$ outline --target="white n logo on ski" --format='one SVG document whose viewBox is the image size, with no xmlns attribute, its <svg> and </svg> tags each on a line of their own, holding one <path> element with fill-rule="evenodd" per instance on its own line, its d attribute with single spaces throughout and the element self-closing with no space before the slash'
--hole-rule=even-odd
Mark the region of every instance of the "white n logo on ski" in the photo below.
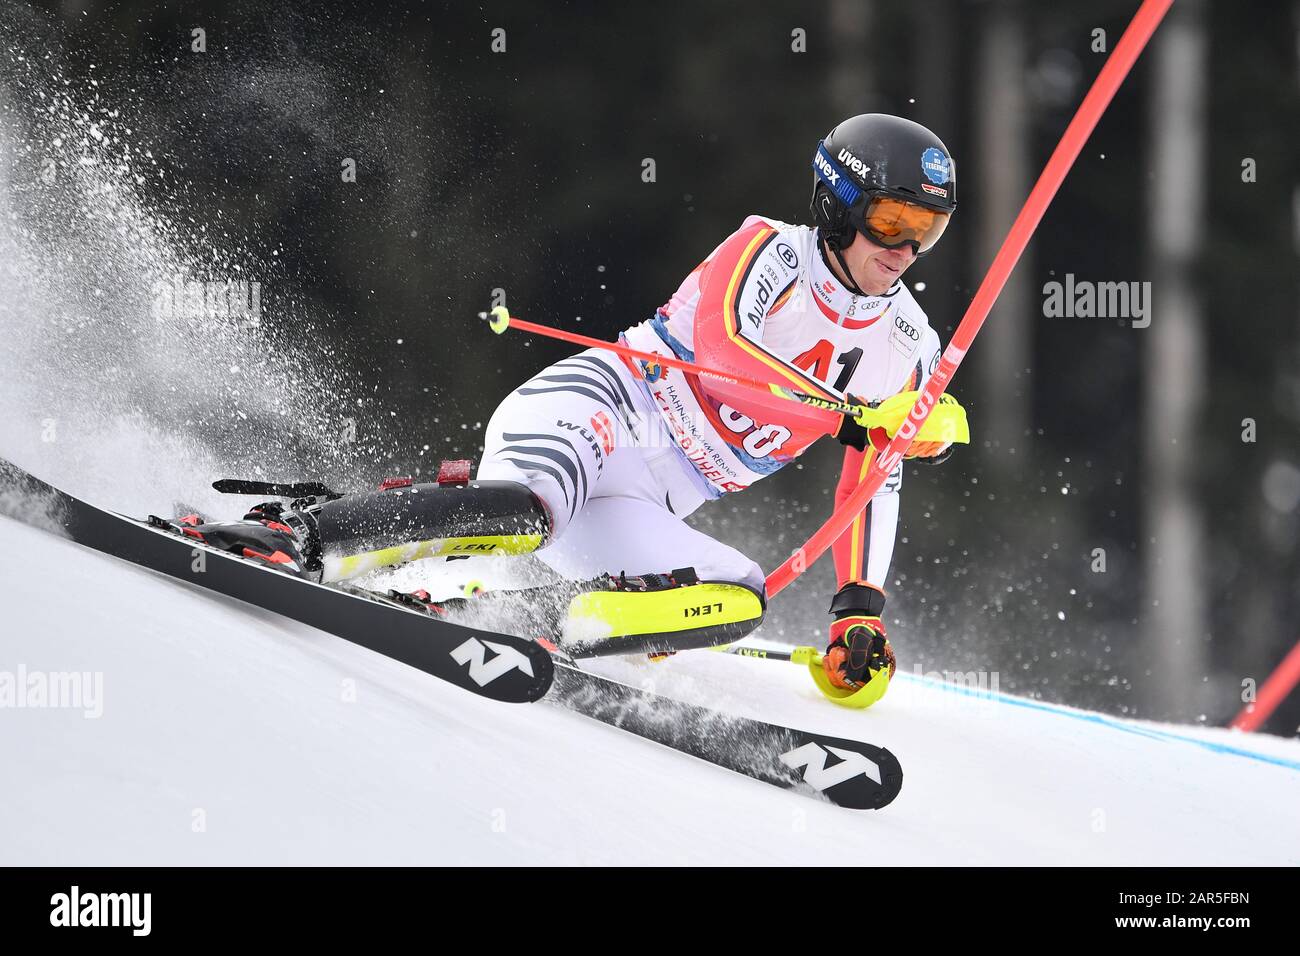
<svg viewBox="0 0 1300 956">
<path fill-rule="evenodd" d="M 503 644 L 471 638 L 450 652 L 452 657 L 460 666 L 468 665 L 470 678 L 481 687 L 485 686 L 512 670 L 518 669 L 530 676 L 534 676 L 532 663 L 528 657 L 516 648 Z M 489 648 L 496 654 L 490 661 L 486 661 L 486 653 Z"/>
<path fill-rule="evenodd" d="M 804 768 L 803 780 L 819 792 L 823 791 L 863 774 L 876 783 L 881 784 L 880 770 L 877 764 L 861 753 L 832 746 L 825 747 L 815 742 L 810 742 L 800 747 L 780 755 L 780 760 L 791 769 Z M 830 753 L 842 759 L 840 763 L 827 768 L 827 760 Z"/>
</svg>

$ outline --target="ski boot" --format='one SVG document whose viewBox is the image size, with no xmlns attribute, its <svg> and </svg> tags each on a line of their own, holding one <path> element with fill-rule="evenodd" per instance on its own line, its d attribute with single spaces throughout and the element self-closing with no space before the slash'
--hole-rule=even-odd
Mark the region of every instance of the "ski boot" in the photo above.
<svg viewBox="0 0 1300 956">
<path fill-rule="evenodd" d="M 574 658 L 646 653 L 652 661 L 662 661 L 678 651 L 710 647 L 737 641 L 757 628 L 765 615 L 764 596 L 744 585 L 731 582 L 701 581 L 693 568 L 680 568 L 667 574 L 607 575 L 573 597 L 567 606 L 562 647 Z"/>
<path fill-rule="evenodd" d="M 443 461 L 434 482 L 417 482 L 411 477 L 387 478 L 377 490 L 343 495 L 318 482 L 284 483 L 222 478 L 212 486 L 222 493 L 277 495 L 294 499 L 278 513 L 267 513 L 275 522 L 290 525 L 313 548 L 309 560 L 321 566 L 313 571 L 326 584 L 426 558 L 457 558 L 493 554 L 526 554 L 541 548 L 549 536 L 552 521 L 544 503 L 526 487 L 513 481 L 472 480 L 470 460 Z M 289 521 L 291 515 L 300 519 L 301 528 Z M 275 502 L 258 508 L 276 508 Z"/>
<path fill-rule="evenodd" d="M 472 603 L 499 603 L 501 613 L 526 621 L 542 635 L 534 637 L 549 650 L 573 660 L 597 656 L 645 654 L 651 661 L 662 661 L 680 651 L 736 642 L 760 625 L 766 608 L 763 597 L 751 588 L 730 582 L 701 581 L 693 568 L 680 568 L 666 574 L 656 573 L 633 576 L 604 574 L 590 580 L 565 582 L 509 591 L 484 591 L 476 582 L 466 586 L 465 595 L 432 601 L 427 591 L 388 592 L 389 599 L 439 617 L 462 610 Z"/>
</svg>

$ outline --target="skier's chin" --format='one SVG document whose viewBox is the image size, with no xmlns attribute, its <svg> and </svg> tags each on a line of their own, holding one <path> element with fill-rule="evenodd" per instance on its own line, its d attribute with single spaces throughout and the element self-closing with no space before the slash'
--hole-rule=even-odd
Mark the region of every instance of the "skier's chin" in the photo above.
<svg viewBox="0 0 1300 956">
<path fill-rule="evenodd" d="M 876 295 L 885 293 L 902 274 L 903 268 L 892 268 L 881 259 L 874 257 L 866 261 L 864 270 L 867 274 L 867 281 L 859 283 L 860 287 L 868 294 Z"/>
</svg>

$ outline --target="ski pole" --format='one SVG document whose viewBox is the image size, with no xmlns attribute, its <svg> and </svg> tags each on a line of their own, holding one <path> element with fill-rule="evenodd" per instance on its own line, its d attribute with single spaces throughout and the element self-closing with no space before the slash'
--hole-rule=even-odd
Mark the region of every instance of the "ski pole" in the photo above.
<svg viewBox="0 0 1300 956">
<path fill-rule="evenodd" d="M 821 653 L 817 648 L 810 646 L 797 646 L 786 649 L 767 648 L 735 644 L 731 645 L 719 645 L 708 649 L 720 653 L 737 656 L 795 663 L 805 665 L 814 660 Z"/>
<path fill-rule="evenodd" d="M 523 320 L 511 315 L 504 306 L 497 306 L 487 313 L 479 313 L 479 317 L 487 320 L 492 331 L 499 335 L 511 328 L 550 338 L 609 351 L 631 358 L 666 367 L 671 367 L 731 384 L 751 388 L 817 408 L 854 418 L 868 427 L 874 427 L 873 414 L 874 410 L 868 407 L 819 397 L 778 384 L 717 371 L 685 360 L 640 350 L 618 343 L 609 342 L 580 334 Z"/>
</svg>

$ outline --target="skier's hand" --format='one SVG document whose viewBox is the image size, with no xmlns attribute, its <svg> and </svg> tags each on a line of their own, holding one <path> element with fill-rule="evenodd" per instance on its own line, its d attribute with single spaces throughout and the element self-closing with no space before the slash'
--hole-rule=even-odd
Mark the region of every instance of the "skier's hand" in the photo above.
<svg viewBox="0 0 1300 956">
<path fill-rule="evenodd" d="M 952 455 L 953 446 L 951 442 L 931 441 L 924 441 L 916 440 L 910 445 L 904 457 L 908 459 L 920 459 L 928 464 L 940 464 Z"/>
<path fill-rule="evenodd" d="M 860 451 L 866 450 L 868 444 L 877 452 L 883 451 L 893 437 L 884 426 L 868 426 L 858 419 L 843 415 L 834 437 L 841 443 Z M 915 440 L 909 447 L 904 457 L 908 459 L 920 459 L 936 465 L 951 456 L 952 443 L 943 441 Z M 846 394 L 846 401 L 859 405 L 866 405 L 862 400 L 850 394 Z"/>
<path fill-rule="evenodd" d="M 896 669 L 896 659 L 892 646 L 886 637 L 883 623 L 879 617 L 859 617 L 836 621 L 831 628 L 831 641 L 823 658 L 823 666 L 830 682 L 835 686 L 855 690 L 863 686 L 883 667 L 888 667 L 891 679 Z"/>
<path fill-rule="evenodd" d="M 835 617 L 830 629 L 830 640 L 823 662 L 827 677 L 833 685 L 848 689 L 858 689 L 882 668 L 888 667 L 891 679 L 896 669 L 896 658 L 886 635 L 885 626 L 880 616 L 885 600 L 883 592 L 873 586 L 857 583 L 849 583 L 840 588 L 831 604 L 831 612 Z"/>
</svg>

